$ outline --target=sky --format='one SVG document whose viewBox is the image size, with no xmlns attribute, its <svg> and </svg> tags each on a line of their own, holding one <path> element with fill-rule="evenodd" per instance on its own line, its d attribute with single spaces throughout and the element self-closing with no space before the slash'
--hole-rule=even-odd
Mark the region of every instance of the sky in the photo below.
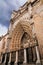
<svg viewBox="0 0 43 65">
<path fill-rule="evenodd" d="M 10 20 L 11 14 L 13 10 L 18 10 L 20 6 L 21 7 L 27 0 L 0 0 L 0 36 L 5 35 L 7 33 L 10 22 Z"/>
</svg>

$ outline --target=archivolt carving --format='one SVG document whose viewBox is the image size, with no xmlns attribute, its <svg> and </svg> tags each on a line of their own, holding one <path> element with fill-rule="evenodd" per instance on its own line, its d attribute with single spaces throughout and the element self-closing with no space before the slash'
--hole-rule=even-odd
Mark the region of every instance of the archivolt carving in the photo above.
<svg viewBox="0 0 43 65">
<path fill-rule="evenodd" d="M 11 50 L 19 50 L 19 49 L 22 49 L 25 48 L 25 45 L 26 45 L 26 47 L 28 46 L 29 47 L 29 41 L 31 41 L 32 40 L 32 29 L 31 29 L 31 26 L 28 21 L 20 21 L 20 22 L 18 22 L 18 24 L 15 27 L 12 33 L 11 47 L 10 48 L 11 48 Z M 25 44 L 24 41 L 27 43 Z M 22 40 L 22 38 L 24 39 Z M 25 40 L 23 41 L 23 40 Z M 24 35 L 24 36 L 23 36 Z M 24 38 L 23 37 L 24 37 Z M 28 41 L 28 42 L 27 42 Z M 26 45 L 27 44 L 27 45 Z"/>
</svg>

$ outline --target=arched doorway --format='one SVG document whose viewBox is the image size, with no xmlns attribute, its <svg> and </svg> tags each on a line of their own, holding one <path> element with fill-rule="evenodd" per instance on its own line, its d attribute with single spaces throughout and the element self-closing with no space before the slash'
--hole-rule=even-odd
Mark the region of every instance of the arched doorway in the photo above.
<svg viewBox="0 0 43 65">
<path fill-rule="evenodd" d="M 13 32 L 12 32 L 11 50 L 13 50 L 13 51 L 18 51 L 19 53 L 18 53 L 19 57 L 18 57 L 18 63 L 20 61 L 20 62 L 23 62 L 24 61 L 24 48 L 26 48 L 27 58 L 28 61 L 27 62 L 30 62 L 31 59 L 31 62 L 33 62 L 33 55 L 32 55 L 32 45 L 34 45 L 32 41 L 33 40 L 32 37 L 33 34 L 32 34 L 32 29 L 31 26 L 28 21 L 23 21 L 18 23 L 14 28 Z M 30 44 L 30 41 L 32 42 L 32 45 Z M 30 45 L 31 45 L 31 48 Z M 30 56 L 29 56 L 30 55 Z M 31 57 L 30 57 L 31 56 Z"/>
<path fill-rule="evenodd" d="M 30 62 L 31 63 L 33 59 L 32 50 L 32 48 L 30 46 L 30 37 L 28 33 L 26 32 L 25 31 L 22 37 L 21 41 L 24 47 L 25 49 L 26 47 L 26 50 L 27 60 L 28 64 Z"/>
<path fill-rule="evenodd" d="M 30 35 L 26 32 L 25 31 L 21 39 L 21 44 L 22 44 L 25 49 L 26 47 L 26 51 L 27 55 L 26 53 L 27 57 L 27 62 L 30 63 L 35 63 L 37 59 L 35 47 L 31 46 L 30 48 L 30 41 L 31 43 Z M 23 55 L 22 56 L 24 59 Z"/>
</svg>

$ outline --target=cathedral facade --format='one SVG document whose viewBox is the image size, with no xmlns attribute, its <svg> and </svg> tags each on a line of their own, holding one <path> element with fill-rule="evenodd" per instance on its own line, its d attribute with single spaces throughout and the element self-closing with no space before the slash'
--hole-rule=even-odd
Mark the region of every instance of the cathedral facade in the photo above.
<svg viewBox="0 0 43 65">
<path fill-rule="evenodd" d="M 28 0 L 21 8 L 20 7 L 18 11 L 15 11 L 13 10 L 10 21 L 9 30 L 8 28 L 8 33 L 4 36 L 0 38 L 0 43 L 2 43 L 0 51 L 0 63 L 6 65 L 19 65 L 17 64 L 21 65 L 25 65 L 23 64 L 27 65 L 31 65 L 29 64 L 33 65 L 31 64 L 36 65 L 38 64 L 43 65 L 43 2 L 42 4 L 41 0 Z"/>
</svg>

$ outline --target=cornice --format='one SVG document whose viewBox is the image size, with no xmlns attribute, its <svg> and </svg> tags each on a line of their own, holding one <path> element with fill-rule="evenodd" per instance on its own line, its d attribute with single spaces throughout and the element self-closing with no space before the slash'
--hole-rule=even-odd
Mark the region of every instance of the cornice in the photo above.
<svg viewBox="0 0 43 65">
<path fill-rule="evenodd" d="M 27 10 L 28 12 L 28 8 L 30 4 L 32 7 L 36 5 L 36 3 L 37 3 L 41 0 L 35 0 L 32 2 L 28 2 L 30 3 L 26 2 L 23 6 L 20 7 L 18 11 L 13 10 L 11 17 L 10 23 L 12 20 L 12 22 L 16 20 L 14 19 L 16 19 L 20 16 Z"/>
</svg>

